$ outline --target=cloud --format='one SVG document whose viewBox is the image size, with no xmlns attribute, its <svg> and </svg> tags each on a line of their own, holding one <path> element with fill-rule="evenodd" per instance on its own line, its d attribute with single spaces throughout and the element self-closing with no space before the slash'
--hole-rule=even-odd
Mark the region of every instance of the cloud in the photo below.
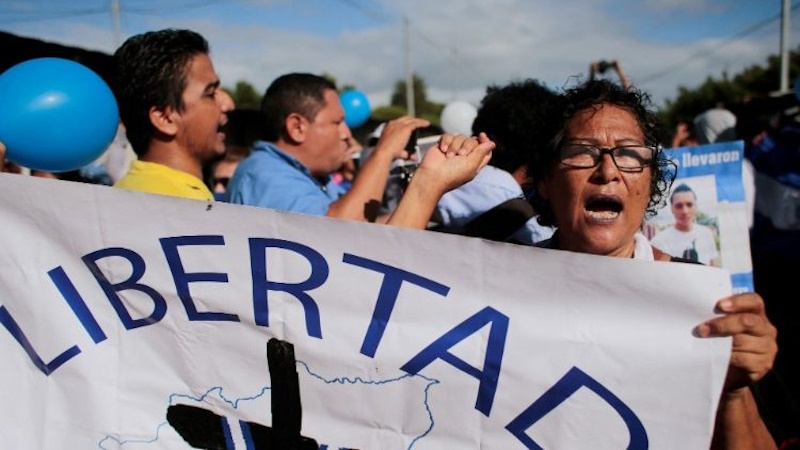
<svg viewBox="0 0 800 450">
<path fill-rule="evenodd" d="M 386 104 L 397 80 L 405 79 L 403 17 L 410 18 L 411 69 L 425 80 L 431 100 L 441 102 L 462 99 L 478 104 L 487 86 L 525 78 L 537 78 L 555 89 L 586 75 L 590 62 L 601 59 L 617 59 L 634 82 L 651 94 L 658 103 L 677 94 L 677 86 L 697 87 L 708 75 L 719 76 L 725 70 L 732 74 L 752 64 L 764 64 L 767 55 L 777 53 L 777 23 L 755 35 L 723 45 L 725 37 L 705 38 L 678 45 L 648 33 L 648 23 L 660 24 L 658 14 L 651 14 L 649 23 L 626 16 L 629 2 L 577 0 L 541 0 L 534 2 L 522 0 L 438 0 L 374 1 L 368 10 L 358 11 L 353 8 L 340 11 L 343 15 L 361 15 L 367 26 L 348 26 L 335 33 L 316 33 L 290 28 L 265 25 L 258 14 L 287 14 L 286 0 L 251 0 L 234 5 L 252 16 L 249 21 L 231 22 L 228 15 L 218 12 L 235 6 L 219 3 L 204 8 L 205 18 L 186 18 L 181 14 L 142 18 L 130 17 L 122 23 L 128 34 L 168 27 L 191 28 L 203 34 L 210 42 L 214 64 L 226 86 L 245 79 L 262 92 L 273 79 L 287 72 L 302 71 L 333 74 L 339 83 L 353 85 L 368 94 L 372 106 Z M 110 52 L 113 48 L 109 17 L 90 22 L 26 24 L 35 37 Z M 719 0 L 647 0 L 647 8 L 698 8 L 705 10 L 723 7 Z M 363 2 L 338 2 L 341 9 Z M 306 3 L 301 21 L 320 20 L 305 15 Z M 670 24 L 676 33 L 681 33 L 680 24 Z M 636 8 L 640 16 L 646 8 Z"/>
<path fill-rule="evenodd" d="M 724 8 L 720 1 L 708 0 L 646 0 L 644 3 L 647 8 L 657 11 L 687 11 L 696 13 L 700 12 L 719 11 L 723 10 Z"/>
</svg>

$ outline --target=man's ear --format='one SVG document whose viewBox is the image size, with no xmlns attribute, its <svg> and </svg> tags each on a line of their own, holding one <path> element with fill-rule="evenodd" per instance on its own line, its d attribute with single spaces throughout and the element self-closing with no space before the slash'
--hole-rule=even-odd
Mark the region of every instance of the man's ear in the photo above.
<svg viewBox="0 0 800 450">
<path fill-rule="evenodd" d="M 287 137 L 296 143 L 301 143 L 305 141 L 305 139 L 309 124 L 307 119 L 300 114 L 296 113 L 290 113 L 286 118 L 284 124 Z"/>
<path fill-rule="evenodd" d="M 168 106 L 162 109 L 155 107 L 151 107 L 149 111 L 149 119 L 155 129 L 164 134 L 169 136 L 173 136 L 177 134 L 178 126 L 177 122 L 179 115 L 170 107 Z"/>
<path fill-rule="evenodd" d="M 547 188 L 547 183 L 545 180 L 541 180 L 536 183 L 536 189 L 539 196 L 545 200 L 549 200 L 549 194 Z"/>
<path fill-rule="evenodd" d="M 524 164 L 512 172 L 512 176 L 519 185 L 524 185 L 528 180 L 528 166 Z"/>
</svg>

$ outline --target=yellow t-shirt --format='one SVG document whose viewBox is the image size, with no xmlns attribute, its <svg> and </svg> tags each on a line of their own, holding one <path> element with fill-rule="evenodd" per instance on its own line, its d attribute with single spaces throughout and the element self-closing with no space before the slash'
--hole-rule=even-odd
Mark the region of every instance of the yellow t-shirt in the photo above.
<svg viewBox="0 0 800 450">
<path fill-rule="evenodd" d="M 190 174 L 176 170 L 161 164 L 136 160 L 132 165 L 128 173 L 115 183 L 113 186 L 129 190 L 200 200 L 213 201 L 213 195 L 209 189 L 201 180 Z"/>
</svg>

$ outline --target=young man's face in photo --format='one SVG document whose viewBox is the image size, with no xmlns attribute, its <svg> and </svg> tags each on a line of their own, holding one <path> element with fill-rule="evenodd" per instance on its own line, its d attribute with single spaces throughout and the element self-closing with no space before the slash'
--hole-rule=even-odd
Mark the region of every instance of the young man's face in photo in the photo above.
<svg viewBox="0 0 800 450">
<path fill-rule="evenodd" d="M 697 206 L 694 193 L 686 191 L 688 192 L 680 192 L 673 195 L 671 209 L 676 221 L 676 226 L 681 229 L 685 228 L 689 228 L 695 219 Z"/>
</svg>

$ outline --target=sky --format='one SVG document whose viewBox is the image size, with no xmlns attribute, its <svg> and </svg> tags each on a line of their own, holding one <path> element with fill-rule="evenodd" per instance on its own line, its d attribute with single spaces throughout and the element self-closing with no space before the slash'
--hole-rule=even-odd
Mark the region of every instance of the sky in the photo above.
<svg viewBox="0 0 800 450">
<path fill-rule="evenodd" d="M 21 36 L 111 53 L 130 35 L 165 28 L 187 28 L 199 32 L 210 42 L 211 56 L 224 87 L 234 87 L 237 81 L 247 81 L 262 93 L 273 79 L 288 72 L 326 73 L 335 77 L 339 85 L 351 85 L 368 95 L 371 107 L 387 105 L 396 82 L 405 78 L 408 66 L 426 82 L 429 99 L 444 104 L 461 99 L 478 106 L 487 87 L 532 77 L 558 91 L 586 78 L 591 61 L 616 59 L 635 85 L 650 94 L 658 106 L 678 95 L 678 87 L 696 88 L 709 76 L 719 78 L 755 64 L 764 65 L 768 56 L 780 52 L 781 0 L 115 0 L 119 3 L 118 27 L 111 11 L 114 0 L 0 0 L 0 30 Z M 800 42 L 800 0 L 793 0 L 789 45 L 793 50 Z"/>
</svg>

